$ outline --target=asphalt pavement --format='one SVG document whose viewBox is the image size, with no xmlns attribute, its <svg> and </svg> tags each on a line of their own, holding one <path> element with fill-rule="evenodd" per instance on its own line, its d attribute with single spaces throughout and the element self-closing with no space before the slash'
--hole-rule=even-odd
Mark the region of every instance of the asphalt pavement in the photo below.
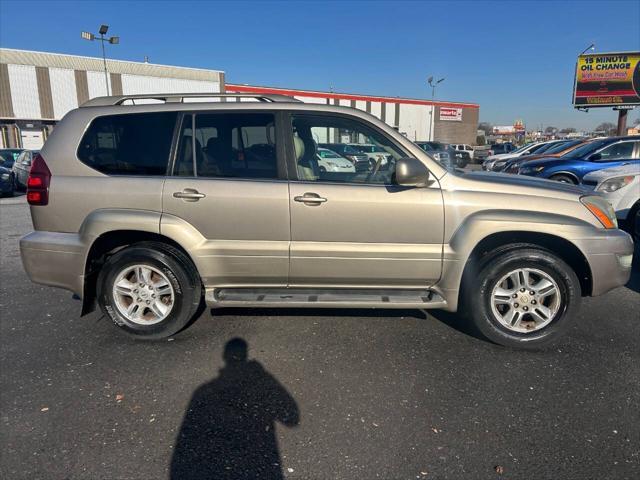
<svg viewBox="0 0 640 480">
<path fill-rule="evenodd" d="M 192 327 L 173 338 L 155 343 L 136 342 L 126 337 L 98 313 L 79 318 L 80 304 L 67 292 L 30 283 L 19 259 L 18 239 L 32 228 L 24 197 L 0 200 L 0 477 L 6 479 L 172 479 L 211 478 L 364 479 L 640 479 L 640 269 L 637 264 L 630 284 L 598 298 L 584 298 L 581 311 L 567 335 L 556 346 L 531 353 L 507 349 L 469 335 L 455 315 L 391 310 L 225 310 L 205 313 Z"/>
</svg>

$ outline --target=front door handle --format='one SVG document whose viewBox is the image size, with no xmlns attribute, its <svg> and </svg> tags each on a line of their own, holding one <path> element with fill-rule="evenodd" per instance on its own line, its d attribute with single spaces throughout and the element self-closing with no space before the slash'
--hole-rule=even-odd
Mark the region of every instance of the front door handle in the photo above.
<svg viewBox="0 0 640 480">
<path fill-rule="evenodd" d="M 327 202 L 327 199 L 322 197 L 315 193 L 310 193 L 308 192 L 303 195 L 294 197 L 294 201 L 303 203 L 308 204 L 318 204 L 322 203 Z"/>
<path fill-rule="evenodd" d="M 174 192 L 173 195 L 174 198 L 179 198 L 189 202 L 194 202 L 206 197 L 205 193 L 201 193 L 194 189 L 189 188 L 185 188 L 182 192 Z"/>
</svg>

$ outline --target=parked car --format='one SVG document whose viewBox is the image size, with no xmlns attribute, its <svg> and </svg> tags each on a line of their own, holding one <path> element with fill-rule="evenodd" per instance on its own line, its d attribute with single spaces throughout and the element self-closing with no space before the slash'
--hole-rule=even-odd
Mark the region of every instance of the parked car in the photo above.
<svg viewBox="0 0 640 480">
<path fill-rule="evenodd" d="M 16 186 L 17 189 L 26 189 L 27 185 L 27 181 L 33 158 L 39 153 L 39 151 L 31 150 L 23 150 L 15 161 L 12 167 Z"/>
<path fill-rule="evenodd" d="M 479 146 L 475 148 L 474 155 L 474 162 L 481 163 L 483 163 L 486 159 L 494 154 L 495 153 L 491 150 L 490 146 Z"/>
<path fill-rule="evenodd" d="M 328 149 L 322 148 L 317 148 L 317 158 L 320 172 L 356 172 L 355 167 L 351 161 Z"/>
<path fill-rule="evenodd" d="M 368 155 L 364 153 L 360 152 L 348 143 L 319 143 L 317 147 L 328 149 L 335 152 L 351 161 L 355 167 L 357 171 L 369 171 L 371 167 Z"/>
<path fill-rule="evenodd" d="M 451 145 L 448 145 L 449 154 L 453 161 L 456 167 L 461 168 L 465 168 L 471 161 L 470 155 L 467 151 L 454 149 Z"/>
<path fill-rule="evenodd" d="M 467 153 L 471 162 L 474 160 L 474 152 L 475 154 L 473 147 L 467 144 L 451 144 L 451 147 L 455 150 L 459 151 L 463 151 Z"/>
<path fill-rule="evenodd" d="M 364 144 L 351 143 L 349 145 L 359 152 L 366 154 L 369 159 L 370 164 L 370 168 L 372 169 L 379 165 L 379 167 L 385 168 L 393 158 L 392 156 L 387 153 L 384 149 L 376 145 Z"/>
<path fill-rule="evenodd" d="M 602 194 L 611 204 L 621 225 L 640 242 L 640 164 L 634 164 L 600 170 L 587 174 L 583 177 L 582 184 Z"/>
<path fill-rule="evenodd" d="M 640 163 L 640 136 L 626 136 L 624 137 L 611 137 L 590 142 L 581 146 L 561 157 L 543 157 L 536 160 L 529 161 L 520 166 L 517 174 L 539 177 L 577 185 L 585 175 L 594 171 L 617 166 Z"/>
<path fill-rule="evenodd" d="M 13 196 L 15 188 L 15 184 L 13 176 L 13 172 L 10 167 L 5 165 L 4 157 L 0 153 L 0 195 L 5 196 Z"/>
<path fill-rule="evenodd" d="M 119 330 L 139 339 L 159 339 L 178 333 L 207 307 L 297 307 L 437 309 L 463 312 L 483 335 L 498 344 L 532 349 L 554 340 L 568 328 L 582 297 L 602 294 L 629 281 L 634 243 L 628 234 L 616 228 L 616 217 L 609 203 L 598 195 L 586 195 L 582 187 L 483 172 L 450 171 L 399 132 L 359 110 L 339 106 L 307 104 L 282 96 L 258 94 L 255 102 L 218 102 L 184 103 L 184 97 L 234 98 L 232 94 L 135 95 L 95 98 L 64 116 L 32 163 L 27 194 L 34 230 L 19 241 L 25 271 L 34 282 L 68 289 L 82 299 L 82 314 L 91 311 L 96 303 Z M 319 173 L 316 140 L 323 137 L 362 138 L 385 149 L 395 159 L 390 170 Z M 261 158 L 257 167 L 247 161 L 247 150 L 260 144 Z M 167 99 L 167 103 L 122 105 L 130 99 Z"/>
<path fill-rule="evenodd" d="M 517 148 L 514 144 L 509 142 L 504 142 L 506 143 L 496 143 L 491 145 L 491 149 L 494 153 L 494 155 L 507 154 L 508 154 L 516 150 Z"/>
<path fill-rule="evenodd" d="M 521 156 L 508 160 L 501 168 L 499 167 L 495 168 L 495 171 L 501 171 L 507 173 L 517 173 L 519 169 L 525 162 L 539 159 L 545 157 L 560 157 L 569 153 L 582 145 L 591 141 L 591 140 L 578 139 L 573 141 L 562 142 L 551 146 L 550 148 L 544 149 L 543 153 L 537 153 Z"/>
<path fill-rule="evenodd" d="M 425 151 L 432 155 L 434 159 L 447 168 L 455 168 L 455 163 L 452 157 L 451 152 L 447 145 L 440 142 L 430 141 L 416 141 L 415 144 Z"/>
<path fill-rule="evenodd" d="M 525 145 L 508 153 L 496 154 L 489 157 L 482 163 L 483 170 L 494 171 L 500 171 L 504 168 L 508 161 L 519 157 L 536 153 L 540 153 L 549 148 L 557 144 L 560 141 L 549 141 L 545 142 L 539 142 Z"/>
<path fill-rule="evenodd" d="M 12 162 L 13 163 L 24 150 L 25 149 L 19 148 L 8 148 L 6 149 L 0 149 L 0 157 L 5 159 L 7 162 L 10 158 Z"/>
</svg>

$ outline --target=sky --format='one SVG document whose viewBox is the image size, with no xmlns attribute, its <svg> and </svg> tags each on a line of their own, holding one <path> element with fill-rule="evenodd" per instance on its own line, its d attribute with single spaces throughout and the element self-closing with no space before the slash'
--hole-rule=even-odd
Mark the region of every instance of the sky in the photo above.
<svg viewBox="0 0 640 480">
<path fill-rule="evenodd" d="M 436 99 L 480 103 L 480 120 L 497 125 L 510 125 L 521 118 L 529 129 L 551 126 L 591 130 L 603 121 L 616 122 L 618 114 L 609 108 L 592 109 L 587 113 L 575 111 L 570 104 L 576 56 L 593 42 L 596 46 L 595 52 L 640 51 L 640 1 L 580 1 L 570 2 L 540 1 L 354 2 L 295 2 L 117 1 L 58 1 L 0 0 L 0 43 L 1 47 L 91 56 L 100 56 L 100 44 L 80 39 L 81 30 L 96 32 L 100 24 L 110 24 L 109 34 L 120 36 L 120 45 L 108 46 L 108 58 L 142 61 L 146 55 L 152 63 L 224 70 L 227 82 L 282 87 L 417 98 L 432 97 L 426 80 L 430 75 L 445 79 L 436 90 Z M 629 123 L 640 117 L 640 107 L 629 114 Z"/>
</svg>

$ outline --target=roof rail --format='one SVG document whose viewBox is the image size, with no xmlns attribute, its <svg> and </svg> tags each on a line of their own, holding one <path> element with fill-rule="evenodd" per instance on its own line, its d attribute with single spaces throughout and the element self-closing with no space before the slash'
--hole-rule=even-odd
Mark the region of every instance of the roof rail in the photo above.
<svg viewBox="0 0 640 480">
<path fill-rule="evenodd" d="M 239 98 L 250 98 L 255 99 L 260 102 L 302 102 L 294 97 L 277 94 L 256 94 L 234 93 L 165 93 L 163 94 L 140 94 L 108 96 L 97 97 L 89 100 L 81 105 L 81 107 L 110 106 L 121 105 L 128 101 L 135 105 L 137 100 L 156 100 L 166 103 L 185 103 L 184 98 L 216 98 L 225 99 L 230 98 L 234 99 Z M 140 104 L 145 104 L 149 102 L 140 102 Z"/>
</svg>

